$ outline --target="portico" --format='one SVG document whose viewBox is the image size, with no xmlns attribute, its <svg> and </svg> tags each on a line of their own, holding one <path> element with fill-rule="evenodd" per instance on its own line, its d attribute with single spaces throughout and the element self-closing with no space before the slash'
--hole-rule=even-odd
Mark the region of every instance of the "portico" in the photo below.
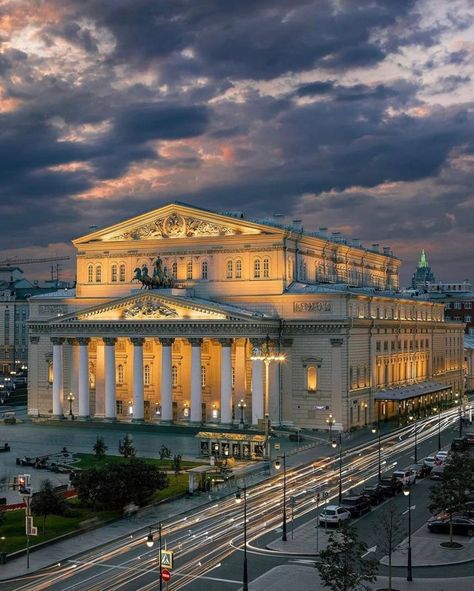
<svg viewBox="0 0 474 591">
<path fill-rule="evenodd" d="M 194 308 L 193 299 L 149 292 L 137 294 L 118 302 L 68 315 L 43 324 L 40 332 L 45 334 L 30 345 L 36 347 L 42 338 L 50 340 L 53 349 L 51 379 L 53 399 L 53 415 L 58 418 L 63 417 L 65 394 L 76 386 L 75 414 L 82 420 L 91 419 L 173 422 L 186 422 L 190 424 L 217 423 L 228 425 L 239 419 L 236 409 L 239 401 L 244 399 L 250 411 L 247 422 L 257 425 L 264 417 L 263 392 L 268 390 L 270 398 L 279 400 L 278 381 L 270 379 L 267 387 L 262 360 L 250 360 L 254 348 L 262 344 L 266 335 L 277 337 L 278 324 L 256 313 L 240 315 L 237 307 L 230 314 L 215 304 L 200 302 L 199 310 Z M 138 320 L 127 319 L 130 309 L 141 309 Z M 70 367 L 66 376 L 64 367 Z"/>
</svg>

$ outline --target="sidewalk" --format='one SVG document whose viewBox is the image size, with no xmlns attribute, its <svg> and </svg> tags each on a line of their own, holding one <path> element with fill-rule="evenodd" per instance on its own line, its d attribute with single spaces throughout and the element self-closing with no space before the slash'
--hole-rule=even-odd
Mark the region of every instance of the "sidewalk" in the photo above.
<svg viewBox="0 0 474 591">
<path fill-rule="evenodd" d="M 425 524 L 412 535 L 412 564 L 414 567 L 427 566 L 439 566 L 466 562 L 474 560 L 474 538 L 470 538 L 466 536 L 453 536 L 453 540 L 463 544 L 463 548 L 445 548 L 440 546 L 440 542 L 449 541 L 449 534 L 434 534 L 429 532 Z M 392 555 L 392 566 L 406 566 L 407 562 L 408 537 L 397 547 Z M 388 565 L 388 557 L 384 557 L 380 562 L 384 565 Z"/>
<path fill-rule="evenodd" d="M 316 568 L 308 565 L 286 564 L 288 565 L 277 566 L 256 579 L 249 584 L 249 591 L 288 591 L 289 588 L 293 591 L 327 591 L 327 587 L 322 584 Z M 408 583 L 405 578 L 392 578 L 392 588 L 401 591 L 474 591 L 474 579 L 469 577 L 447 579 L 417 579 Z M 388 582 L 387 577 L 377 577 L 376 582 L 367 586 L 374 591 L 387 588 Z"/>
<path fill-rule="evenodd" d="M 287 537 L 287 541 L 283 542 L 280 535 L 278 538 L 266 545 L 267 550 L 268 549 L 287 554 L 293 554 L 301 556 L 316 556 L 320 550 L 326 548 L 330 533 L 334 531 L 334 528 L 316 527 L 316 518 L 311 520 L 295 529 L 293 539 L 291 535 L 291 523 L 288 523 Z"/>
</svg>

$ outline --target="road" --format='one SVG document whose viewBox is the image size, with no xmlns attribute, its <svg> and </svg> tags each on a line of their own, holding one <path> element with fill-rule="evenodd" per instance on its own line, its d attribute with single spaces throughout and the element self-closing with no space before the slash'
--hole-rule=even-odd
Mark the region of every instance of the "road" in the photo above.
<svg viewBox="0 0 474 591">
<path fill-rule="evenodd" d="M 243 538 L 243 509 L 232 496 L 181 517 L 172 519 L 163 523 L 162 536 L 164 546 L 175 551 L 175 562 L 168 591 L 183 589 L 212 591 L 225 588 L 236 589 L 240 588 Z M 124 591 L 157 589 L 158 571 L 157 530 L 153 530 L 155 545 L 150 550 L 145 543 L 147 531 L 139 532 L 133 537 L 115 542 L 83 554 L 72 560 L 19 580 L 10 581 L 0 585 L 0 590 L 57 591 Z M 264 544 L 276 537 L 275 531 L 281 526 L 282 514 L 284 474 L 278 473 L 269 479 L 248 489 L 247 508 L 247 521 L 250 579 L 289 559 L 263 549 Z M 287 498 L 297 496 L 296 519 L 299 524 L 315 512 L 315 490 L 326 490 L 330 500 L 338 497 L 339 455 L 319 458 L 306 466 L 286 469 Z M 377 476 L 378 468 L 378 447 L 376 437 L 372 443 L 360 445 L 343 451 L 342 481 L 344 491 L 355 488 Z M 410 425 L 381 438 L 383 470 L 389 472 L 397 465 L 403 467 L 413 462 L 414 426 Z M 438 416 L 418 420 L 417 437 L 421 458 L 434 450 L 438 431 Z M 414 528 L 421 526 L 426 517 L 426 499 L 421 500 L 422 492 L 428 486 L 416 486 L 412 502 L 420 495 L 420 510 L 414 511 Z M 364 538 L 373 527 L 376 511 L 356 523 Z M 443 430 L 449 428 L 458 416 L 456 408 L 443 413 L 440 426 Z"/>
</svg>

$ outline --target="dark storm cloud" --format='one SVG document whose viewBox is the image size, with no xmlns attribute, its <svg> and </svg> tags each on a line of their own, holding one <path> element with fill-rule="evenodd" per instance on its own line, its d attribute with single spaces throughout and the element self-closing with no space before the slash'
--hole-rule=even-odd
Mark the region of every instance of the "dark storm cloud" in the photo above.
<svg viewBox="0 0 474 591">
<path fill-rule="evenodd" d="M 55 16 L 29 33 L 33 44 L 43 44 L 38 54 L 27 45 L 0 53 L 0 98 L 12 103 L 0 116 L 0 204 L 23 208 L 21 213 L 5 213 L 3 247 L 12 244 L 11 232 L 18 236 L 19 219 L 34 243 L 65 240 L 87 230 L 88 223 L 108 224 L 176 198 L 219 210 L 241 208 L 261 217 L 278 210 L 290 217 L 304 195 L 327 195 L 307 210 L 309 216 L 328 216 L 328 222 L 356 227 L 358 235 L 371 237 L 373 218 L 388 238 L 415 241 L 417 234 L 446 233 L 474 222 L 465 206 L 472 179 L 462 179 L 450 162 L 454 152 L 462 160 L 473 148 L 474 127 L 469 105 L 425 107 L 420 94 L 458 92 L 472 79 L 470 48 L 456 44 L 429 52 L 444 33 L 469 27 L 468 17 L 423 18 L 416 0 L 375 1 L 371 0 L 242 0 L 238 2 L 175 0 L 47 0 L 37 8 L 51 4 Z M 422 192 L 383 200 L 370 191 L 383 183 L 419 183 L 438 178 L 429 197 Z M 171 176 L 151 191 L 143 190 L 140 169 Z M 423 72 L 443 68 L 428 88 L 424 86 Z M 385 66 L 403 61 L 394 75 L 383 76 Z M 12 22 L 29 22 L 31 10 L 20 12 Z M 412 58 L 413 47 L 423 48 L 427 59 Z M 92 201 L 77 198 L 97 189 Z M 103 184 L 113 189 L 100 200 Z M 430 213 L 423 221 L 420 211 L 429 207 Z"/>
</svg>

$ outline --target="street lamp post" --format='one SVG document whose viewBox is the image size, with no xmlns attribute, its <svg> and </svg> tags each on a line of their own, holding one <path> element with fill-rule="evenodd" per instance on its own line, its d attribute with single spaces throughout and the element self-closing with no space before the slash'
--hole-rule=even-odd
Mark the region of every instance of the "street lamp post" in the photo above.
<svg viewBox="0 0 474 591">
<path fill-rule="evenodd" d="M 407 567 L 407 581 L 412 581 L 412 560 L 411 537 L 411 487 L 408 483 L 408 485 L 404 486 L 403 491 L 404 495 L 408 497 L 408 544 Z"/>
<path fill-rule="evenodd" d="M 241 503 L 243 499 L 244 527 L 243 565 L 242 591 L 248 591 L 248 576 L 247 553 L 247 490 L 245 485 L 242 489 L 242 493 L 240 490 L 236 493 L 236 498 L 235 496 L 236 503 Z"/>
<path fill-rule="evenodd" d="M 339 436 L 339 473 L 338 496 L 338 501 L 340 505 L 342 501 L 342 433 L 339 433 L 338 438 Z M 338 444 L 337 443 L 335 439 L 332 443 L 332 448 L 336 448 Z"/>
<path fill-rule="evenodd" d="M 282 457 L 283 471 L 283 512 L 282 533 L 282 541 L 287 541 L 287 525 L 286 502 L 286 454 L 282 454 L 281 459 Z M 278 470 L 281 466 L 281 461 L 277 458 L 275 462 L 275 468 Z"/>
<path fill-rule="evenodd" d="M 244 414 L 246 406 L 244 399 L 241 399 L 238 404 L 238 407 L 240 411 L 240 419 L 239 428 L 242 429 L 244 428 Z"/>
<path fill-rule="evenodd" d="M 75 399 L 75 398 L 72 392 L 70 392 L 67 397 L 67 399 L 69 403 L 69 418 L 70 420 L 74 420 L 73 407 L 73 403 Z"/>
<path fill-rule="evenodd" d="M 332 428 L 335 422 L 334 418 L 333 418 L 332 414 L 329 414 L 328 418 L 326 420 L 327 425 L 328 423 L 329 431 L 329 440 L 331 443 L 332 439 Z"/>
<path fill-rule="evenodd" d="M 434 411 L 437 412 L 438 416 L 437 426 L 438 426 L 437 432 L 438 446 L 438 451 L 442 450 L 441 449 L 441 427 L 440 429 L 441 423 L 441 406 L 438 398 L 438 404 L 435 408 L 434 406 Z"/>
<path fill-rule="evenodd" d="M 381 435 L 380 426 L 378 422 L 377 425 L 372 427 L 372 433 L 378 433 L 378 479 L 380 483 L 381 477 Z"/>
<path fill-rule="evenodd" d="M 264 408 L 264 416 L 269 413 L 269 367 L 272 361 L 278 362 L 282 362 L 286 360 L 286 356 L 282 353 L 273 351 L 270 345 L 270 338 L 267 334 L 264 344 L 261 348 L 255 348 L 250 358 L 252 360 L 263 361 L 265 368 L 265 385 Z"/>
<path fill-rule="evenodd" d="M 159 590 L 162 591 L 163 587 L 162 582 L 162 525 L 159 521 L 158 531 L 159 539 Z M 154 544 L 154 539 L 151 526 L 149 529 L 149 533 L 146 539 L 146 544 L 148 548 L 152 548 Z"/>
<path fill-rule="evenodd" d="M 417 439 L 417 430 L 418 416 L 416 415 L 414 416 L 412 415 L 408 418 L 411 420 L 415 419 L 414 430 L 414 463 L 416 464 L 418 461 Z"/>
<path fill-rule="evenodd" d="M 456 399 L 460 401 L 458 406 L 459 412 L 459 436 L 461 439 L 463 432 L 463 400 L 462 396 L 458 393 L 456 393 Z"/>
</svg>

